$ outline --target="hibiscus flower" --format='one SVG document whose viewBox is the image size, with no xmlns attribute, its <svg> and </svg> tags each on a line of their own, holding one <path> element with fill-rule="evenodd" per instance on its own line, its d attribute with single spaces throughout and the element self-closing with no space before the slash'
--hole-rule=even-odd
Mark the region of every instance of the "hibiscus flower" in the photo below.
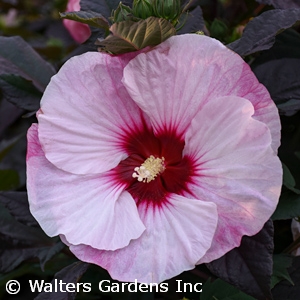
<svg viewBox="0 0 300 300">
<path fill-rule="evenodd" d="M 113 278 L 121 281 L 160 282 L 192 268 L 197 264 L 214 260 L 240 244 L 243 235 L 251 236 L 257 233 L 274 212 L 280 193 L 282 177 L 282 167 L 276 154 L 280 140 L 279 136 L 280 126 L 277 110 L 266 89 L 257 80 L 246 63 L 236 54 L 212 38 L 196 35 L 174 36 L 156 47 L 137 54 L 133 53 L 115 56 L 99 53 L 87 53 L 69 60 L 52 79 L 43 96 L 37 124 L 33 124 L 28 133 L 28 193 L 31 211 L 49 237 L 59 235 L 79 259 L 96 264 L 108 270 Z"/>
<path fill-rule="evenodd" d="M 91 34 L 91 31 L 88 25 L 82 23 L 67 19 L 63 19 L 63 23 L 65 27 L 76 42 L 81 44 L 87 40 Z M 67 8 L 66 12 L 80 11 L 80 0 L 68 0 Z"/>
</svg>

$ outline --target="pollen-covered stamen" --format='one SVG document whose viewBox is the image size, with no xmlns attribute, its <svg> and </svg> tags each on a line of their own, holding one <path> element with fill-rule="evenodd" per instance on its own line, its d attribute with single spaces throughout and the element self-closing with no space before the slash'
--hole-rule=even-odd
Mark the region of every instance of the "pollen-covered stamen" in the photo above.
<svg viewBox="0 0 300 300">
<path fill-rule="evenodd" d="M 152 154 L 150 157 L 145 160 L 143 164 L 139 167 L 134 168 L 134 172 L 135 171 L 132 175 L 133 178 L 138 178 L 136 179 L 140 182 L 147 182 L 147 183 L 155 179 L 157 175 L 161 173 L 165 170 L 165 166 L 164 161 L 165 161 L 164 157 L 160 158 L 155 158 Z"/>
</svg>

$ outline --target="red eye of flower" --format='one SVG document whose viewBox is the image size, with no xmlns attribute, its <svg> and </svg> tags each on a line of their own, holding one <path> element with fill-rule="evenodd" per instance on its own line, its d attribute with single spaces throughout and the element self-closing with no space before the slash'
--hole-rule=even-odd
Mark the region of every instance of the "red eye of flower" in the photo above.
<svg viewBox="0 0 300 300">
<path fill-rule="evenodd" d="M 151 205 L 159 207 L 168 202 L 168 194 L 173 193 L 182 195 L 184 191 L 188 191 L 187 183 L 192 180 L 193 171 L 194 167 L 191 159 L 187 157 L 183 157 L 184 141 L 175 131 L 177 130 L 161 132 L 156 136 L 145 125 L 142 131 L 131 133 L 129 137 L 125 137 L 122 144 L 129 157 L 122 161 L 115 169 L 115 181 L 120 181 L 126 185 L 126 189 L 133 197 L 138 205 L 145 202 L 147 206 Z"/>
</svg>

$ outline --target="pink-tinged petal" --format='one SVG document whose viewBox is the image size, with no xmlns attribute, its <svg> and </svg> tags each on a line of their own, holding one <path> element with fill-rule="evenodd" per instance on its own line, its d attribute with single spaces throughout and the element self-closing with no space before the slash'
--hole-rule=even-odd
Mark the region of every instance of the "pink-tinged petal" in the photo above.
<svg viewBox="0 0 300 300">
<path fill-rule="evenodd" d="M 219 219 L 216 233 L 212 246 L 200 262 L 208 262 L 216 259 L 235 247 L 239 246 L 243 235 L 251 236 L 257 233 L 274 212 L 279 198 L 282 181 L 282 169 L 281 164 L 271 147 L 271 137 L 268 127 L 263 123 L 252 118 L 254 110 L 252 104 L 248 100 L 233 96 L 213 99 L 206 103 L 192 121 L 191 125 L 186 134 L 186 145 L 183 153 L 191 158 L 195 163 L 194 175 L 188 188 L 193 197 L 216 204 L 218 208 Z"/>
<path fill-rule="evenodd" d="M 59 235 L 59 236 L 62 242 L 68 246 L 68 247 L 72 245 L 67 241 L 66 237 L 62 234 Z"/>
<path fill-rule="evenodd" d="M 63 19 L 63 23 L 73 38 L 76 42 L 81 43 L 85 42 L 89 37 L 91 35 L 91 31 L 88 25 L 78 22 L 66 19 Z M 66 11 L 69 12 L 76 11 L 80 11 L 80 0 L 68 0 L 67 8 Z"/>
<path fill-rule="evenodd" d="M 91 31 L 88 25 L 74 21 L 66 19 L 64 19 L 63 22 L 64 26 L 65 26 L 72 37 L 76 42 L 80 44 L 84 42 L 90 37 L 91 33 Z"/>
<path fill-rule="evenodd" d="M 99 265 L 108 270 L 112 278 L 122 281 L 134 281 L 136 278 L 138 282 L 149 283 L 158 283 L 179 274 L 184 271 L 194 268 L 196 262 L 204 255 L 211 244 L 217 224 L 217 213 L 216 206 L 212 203 L 206 203 L 198 200 L 186 198 L 178 195 L 172 194 L 169 200 L 170 205 L 164 207 L 159 209 L 153 209 L 153 207 L 139 206 L 139 212 L 146 227 L 146 230 L 139 239 L 131 241 L 127 247 L 114 251 L 100 251 L 84 245 L 72 246 L 69 248 L 79 259 Z"/>
<path fill-rule="evenodd" d="M 68 0 L 67 7 L 67 11 L 80 11 L 80 0 Z"/>
<path fill-rule="evenodd" d="M 124 191 L 121 185 L 118 186 L 107 177 L 99 175 L 78 175 L 69 173 L 58 169 L 46 159 L 40 145 L 38 138 L 38 128 L 37 124 L 33 124 L 28 133 L 27 176 L 27 185 L 30 210 L 45 232 L 50 236 L 55 236 L 59 234 L 63 234 L 69 242 L 76 245 L 82 243 L 97 248 L 110 250 L 114 250 L 128 245 L 130 240 L 138 238 L 143 232 L 145 228 L 139 216 L 135 202 L 128 192 Z"/>
<path fill-rule="evenodd" d="M 121 144 L 123 139 L 127 134 L 142 126 L 141 112 L 137 105 L 132 101 L 121 82 L 124 66 L 133 54 L 114 57 L 100 53 L 86 53 L 82 55 L 71 58 L 52 79 L 45 92 L 41 102 L 41 109 L 38 115 L 39 127 L 39 138 L 47 159 L 58 168 L 76 174 L 91 174 L 102 173 L 115 167 L 119 162 L 128 156 Z"/>
<path fill-rule="evenodd" d="M 129 93 L 133 99 L 150 118 L 157 133 L 165 129 L 175 129 L 178 134 L 184 134 L 194 116 L 204 104 L 212 99 L 224 96 L 237 96 L 245 98 L 251 101 L 255 108 L 254 118 L 266 124 L 270 129 L 273 138 L 272 145 L 275 152 L 278 148 L 280 135 L 280 124 L 277 109 L 265 87 L 259 83 L 249 67 L 240 56 L 227 48 L 217 40 L 204 36 L 190 34 L 172 37 L 152 50 L 138 55 L 125 68 L 123 81 Z"/>
</svg>

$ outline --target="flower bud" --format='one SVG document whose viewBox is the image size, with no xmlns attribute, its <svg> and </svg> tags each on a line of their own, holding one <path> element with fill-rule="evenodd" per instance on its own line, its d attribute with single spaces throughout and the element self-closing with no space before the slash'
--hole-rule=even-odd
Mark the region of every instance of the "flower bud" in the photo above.
<svg viewBox="0 0 300 300">
<path fill-rule="evenodd" d="M 69 32 L 70 34 L 77 43 L 82 43 L 86 41 L 90 36 L 91 35 L 91 31 L 88 25 L 82 23 L 76 22 L 72 20 L 65 19 L 64 18 L 63 23 L 65 27 Z M 69 12 L 76 11 L 80 11 L 81 7 L 80 6 L 80 0 L 68 0 L 67 9 L 66 11 Z"/>
<path fill-rule="evenodd" d="M 153 1 L 154 13 L 156 17 L 158 17 L 166 19 L 172 22 L 176 23 L 182 11 L 181 6 L 181 1 L 179 0 L 155 0 Z"/>
<path fill-rule="evenodd" d="M 132 14 L 132 11 L 130 7 L 122 4 L 122 2 L 121 1 L 116 9 L 117 10 L 113 10 L 111 19 L 114 23 L 119 22 L 125 21 L 131 18 Z"/>
<path fill-rule="evenodd" d="M 132 11 L 134 15 L 135 16 L 142 19 L 146 19 L 151 16 L 153 16 L 152 0 L 134 0 L 133 2 L 133 6 Z"/>
</svg>

